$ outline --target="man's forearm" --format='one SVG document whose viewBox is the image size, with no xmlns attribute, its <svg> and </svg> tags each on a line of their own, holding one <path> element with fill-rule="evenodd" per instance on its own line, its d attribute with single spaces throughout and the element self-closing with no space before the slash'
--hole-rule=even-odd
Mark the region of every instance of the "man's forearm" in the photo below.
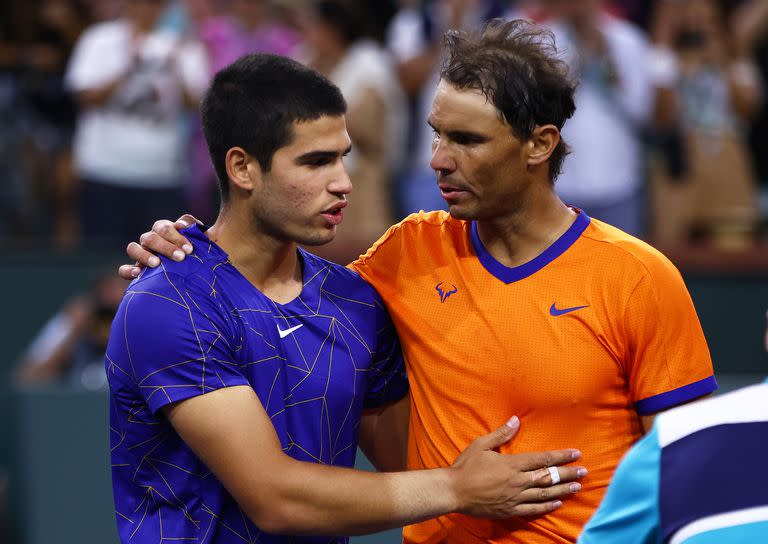
<svg viewBox="0 0 768 544">
<path fill-rule="evenodd" d="M 267 532 L 282 534 L 336 534 L 355 535 L 376 532 L 409 524 L 462 509 L 453 486 L 452 468 L 391 473 L 375 473 L 308 463 L 287 459 L 284 468 L 269 487 L 271 496 L 255 500 L 253 505 L 241 505 L 256 524 Z"/>
<path fill-rule="evenodd" d="M 580 455 L 574 449 L 514 455 L 501 455 L 493 450 L 512 439 L 519 427 L 519 420 L 514 417 L 495 431 L 476 439 L 459 455 L 450 468 L 405 472 L 376 473 L 295 460 L 286 454 L 270 420 L 253 390 L 247 386 L 231 386 L 165 406 L 164 412 L 179 435 L 219 480 L 254 523 L 264 531 L 288 534 L 357 534 L 388 529 L 450 512 L 494 518 L 547 513 L 560 506 L 556 498 L 578 491 L 578 484 L 566 484 L 586 474 L 577 467 L 558 467 L 561 484 L 551 486 L 550 472 L 545 467 L 570 463 Z"/>
</svg>

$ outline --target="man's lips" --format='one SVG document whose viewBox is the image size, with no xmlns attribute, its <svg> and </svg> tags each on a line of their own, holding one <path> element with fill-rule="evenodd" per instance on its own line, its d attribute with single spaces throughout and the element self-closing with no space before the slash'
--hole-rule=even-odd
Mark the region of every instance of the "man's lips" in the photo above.
<svg viewBox="0 0 768 544">
<path fill-rule="evenodd" d="M 348 201 L 341 201 L 336 204 L 325 210 L 321 214 L 331 226 L 339 225 L 343 220 L 343 209 L 348 205 Z"/>
<path fill-rule="evenodd" d="M 467 193 L 468 191 L 459 186 L 450 185 L 446 184 L 439 184 L 438 186 L 440 191 L 443 198 L 447 200 L 453 200 Z"/>
</svg>

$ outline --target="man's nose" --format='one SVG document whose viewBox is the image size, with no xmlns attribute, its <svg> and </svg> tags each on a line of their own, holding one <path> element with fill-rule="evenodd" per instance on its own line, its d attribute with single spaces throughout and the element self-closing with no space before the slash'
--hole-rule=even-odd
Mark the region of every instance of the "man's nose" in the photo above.
<svg viewBox="0 0 768 544">
<path fill-rule="evenodd" d="M 456 164 L 452 155 L 444 144 L 440 141 L 433 144 L 433 151 L 430 163 L 430 167 L 437 172 L 442 173 L 451 173 L 456 170 Z"/>
</svg>

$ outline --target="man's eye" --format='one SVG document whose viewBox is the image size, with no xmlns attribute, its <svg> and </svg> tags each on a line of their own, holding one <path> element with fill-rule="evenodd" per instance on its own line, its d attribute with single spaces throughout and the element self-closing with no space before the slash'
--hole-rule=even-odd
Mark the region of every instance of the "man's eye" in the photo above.
<svg viewBox="0 0 768 544">
<path fill-rule="evenodd" d="M 464 145 L 469 145 L 473 144 L 478 143 L 478 139 L 472 136 L 459 134 L 454 136 L 453 139 L 457 144 Z"/>
<path fill-rule="evenodd" d="M 320 167 L 328 165 L 331 161 L 327 158 L 320 158 L 308 162 L 308 165 L 312 167 Z"/>
</svg>

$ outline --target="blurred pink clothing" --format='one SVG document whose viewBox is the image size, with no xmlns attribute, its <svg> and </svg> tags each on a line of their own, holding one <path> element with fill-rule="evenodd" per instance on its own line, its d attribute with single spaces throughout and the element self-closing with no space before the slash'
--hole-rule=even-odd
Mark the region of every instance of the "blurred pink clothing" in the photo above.
<svg viewBox="0 0 768 544">
<path fill-rule="evenodd" d="M 203 43 L 208 51 L 211 62 L 211 66 L 214 73 L 231 63 L 244 54 L 263 52 L 293 57 L 296 53 L 301 40 L 299 34 L 287 26 L 271 22 L 264 24 L 253 30 L 246 28 L 238 21 L 231 17 L 212 17 L 200 23 L 198 30 L 198 37 Z"/>
</svg>

